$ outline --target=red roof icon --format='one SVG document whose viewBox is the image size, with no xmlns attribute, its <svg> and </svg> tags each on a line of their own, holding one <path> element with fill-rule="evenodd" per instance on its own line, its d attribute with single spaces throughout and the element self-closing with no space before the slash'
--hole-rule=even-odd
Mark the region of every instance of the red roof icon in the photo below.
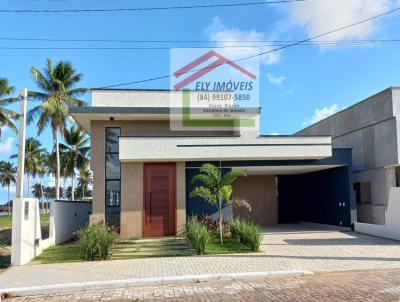
<svg viewBox="0 0 400 302">
<path fill-rule="evenodd" d="M 240 72 L 246 75 L 252 79 L 257 77 L 252 73 L 213 50 L 211 50 L 173 73 L 175 77 L 178 78 L 209 59 L 213 57 L 217 57 L 217 60 L 209 64 L 209 65 L 198 70 L 188 77 L 174 85 L 175 90 L 180 90 L 189 84 L 208 73 L 220 66 L 224 64 L 227 64 L 238 70 Z"/>
</svg>

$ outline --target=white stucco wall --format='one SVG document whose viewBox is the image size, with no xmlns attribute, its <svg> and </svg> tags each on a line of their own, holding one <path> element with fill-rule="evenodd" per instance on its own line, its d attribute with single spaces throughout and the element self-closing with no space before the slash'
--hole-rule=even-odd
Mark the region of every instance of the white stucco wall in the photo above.
<svg viewBox="0 0 400 302">
<path fill-rule="evenodd" d="M 69 240 L 73 237 L 73 233 L 79 229 L 89 223 L 89 216 L 92 211 L 92 203 L 82 202 L 69 202 L 62 201 L 58 202 L 52 202 L 51 214 L 54 220 L 54 241 L 56 245 L 65 242 Z"/>
<path fill-rule="evenodd" d="M 219 160 L 224 159 L 228 160 L 271 159 L 319 159 L 332 156 L 331 141 L 331 137 L 260 137 L 256 138 L 240 137 L 225 138 L 215 137 L 202 138 L 198 137 L 160 137 L 156 138 L 128 137 L 120 137 L 119 142 L 119 157 L 122 162 L 159 161 L 202 160 Z"/>
<path fill-rule="evenodd" d="M 394 187 L 390 189 L 388 206 L 385 215 L 385 225 L 379 225 L 363 223 L 355 222 L 355 230 L 358 232 L 377 236 L 391 239 L 400 240 L 400 188 Z"/>
</svg>

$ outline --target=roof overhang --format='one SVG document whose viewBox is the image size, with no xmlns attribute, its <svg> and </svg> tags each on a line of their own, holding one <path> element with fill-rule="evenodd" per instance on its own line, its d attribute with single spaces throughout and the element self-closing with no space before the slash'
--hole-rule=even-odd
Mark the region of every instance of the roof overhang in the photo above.
<svg viewBox="0 0 400 302">
<path fill-rule="evenodd" d="M 247 175 L 294 175 L 308 173 L 339 167 L 344 165 L 282 165 L 280 166 L 251 166 L 233 167 L 232 170 L 245 170 Z"/>
<path fill-rule="evenodd" d="M 127 137 L 119 137 L 119 157 L 121 162 L 134 162 L 169 161 L 173 162 L 178 161 L 185 161 L 256 160 L 283 160 L 322 159 L 332 156 L 331 137 L 297 137 L 258 137 L 254 138 L 240 137 Z"/>
<path fill-rule="evenodd" d="M 156 121 L 161 120 L 169 120 L 174 119 L 178 120 L 182 118 L 182 113 L 183 109 L 178 107 L 101 107 L 70 107 L 69 112 L 74 119 L 84 128 L 87 133 L 90 133 L 90 121 L 104 121 L 112 119 L 116 121 L 120 120 L 123 121 L 152 120 Z M 191 114 L 194 118 L 203 116 L 205 108 L 191 108 Z M 253 114 L 259 114 L 261 108 L 242 108 Z M 240 118 L 239 115 L 234 118 Z"/>
</svg>

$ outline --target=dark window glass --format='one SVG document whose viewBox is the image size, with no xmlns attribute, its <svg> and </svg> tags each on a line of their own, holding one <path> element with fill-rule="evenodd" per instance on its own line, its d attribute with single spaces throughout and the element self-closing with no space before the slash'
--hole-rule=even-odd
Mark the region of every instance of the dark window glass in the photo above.
<svg viewBox="0 0 400 302">
<path fill-rule="evenodd" d="M 106 153 L 118 153 L 119 151 L 119 144 L 118 139 L 120 135 L 120 128 L 106 128 Z"/>
<path fill-rule="evenodd" d="M 115 153 L 111 153 L 113 154 L 108 154 L 106 157 L 106 179 L 120 179 L 120 166 L 119 155 Z"/>
<path fill-rule="evenodd" d="M 356 194 L 356 202 L 359 203 L 371 203 L 371 182 L 367 181 L 363 181 L 365 182 L 359 182 L 353 183 L 353 188 Z"/>
<path fill-rule="evenodd" d="M 114 181 L 106 181 L 106 207 L 110 207 L 119 206 L 120 204 L 120 196 L 121 198 L 120 191 L 120 181 L 116 181 L 112 180 Z"/>
</svg>

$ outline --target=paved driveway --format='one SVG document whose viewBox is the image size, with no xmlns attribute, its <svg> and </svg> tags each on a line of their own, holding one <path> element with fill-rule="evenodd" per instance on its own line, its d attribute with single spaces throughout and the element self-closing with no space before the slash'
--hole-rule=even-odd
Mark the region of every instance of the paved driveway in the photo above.
<svg viewBox="0 0 400 302">
<path fill-rule="evenodd" d="M 319 226 L 295 225 L 285 225 L 265 229 L 262 244 L 263 253 L 249 254 L 193 257 L 173 257 L 74 263 L 61 264 L 29 265 L 11 268 L 0 275 L 0 288 L 5 288 L 80 282 L 91 281 L 100 281 L 155 277 L 212 274 L 285 270 L 296 270 L 320 272 L 331 271 L 377 269 L 400 268 L 400 242 L 364 235 L 352 232 L 343 232 Z"/>
<path fill-rule="evenodd" d="M 371 269 L 394 268 L 400 267 L 400 242 L 343 230 L 343 228 L 337 228 L 328 226 L 308 224 L 299 224 L 297 225 L 282 225 L 265 228 L 263 234 L 262 247 L 269 260 L 275 259 L 273 267 L 277 269 L 282 267 L 295 269 L 307 269 L 315 272 L 320 271 L 333 271 L 350 270 Z"/>
</svg>

